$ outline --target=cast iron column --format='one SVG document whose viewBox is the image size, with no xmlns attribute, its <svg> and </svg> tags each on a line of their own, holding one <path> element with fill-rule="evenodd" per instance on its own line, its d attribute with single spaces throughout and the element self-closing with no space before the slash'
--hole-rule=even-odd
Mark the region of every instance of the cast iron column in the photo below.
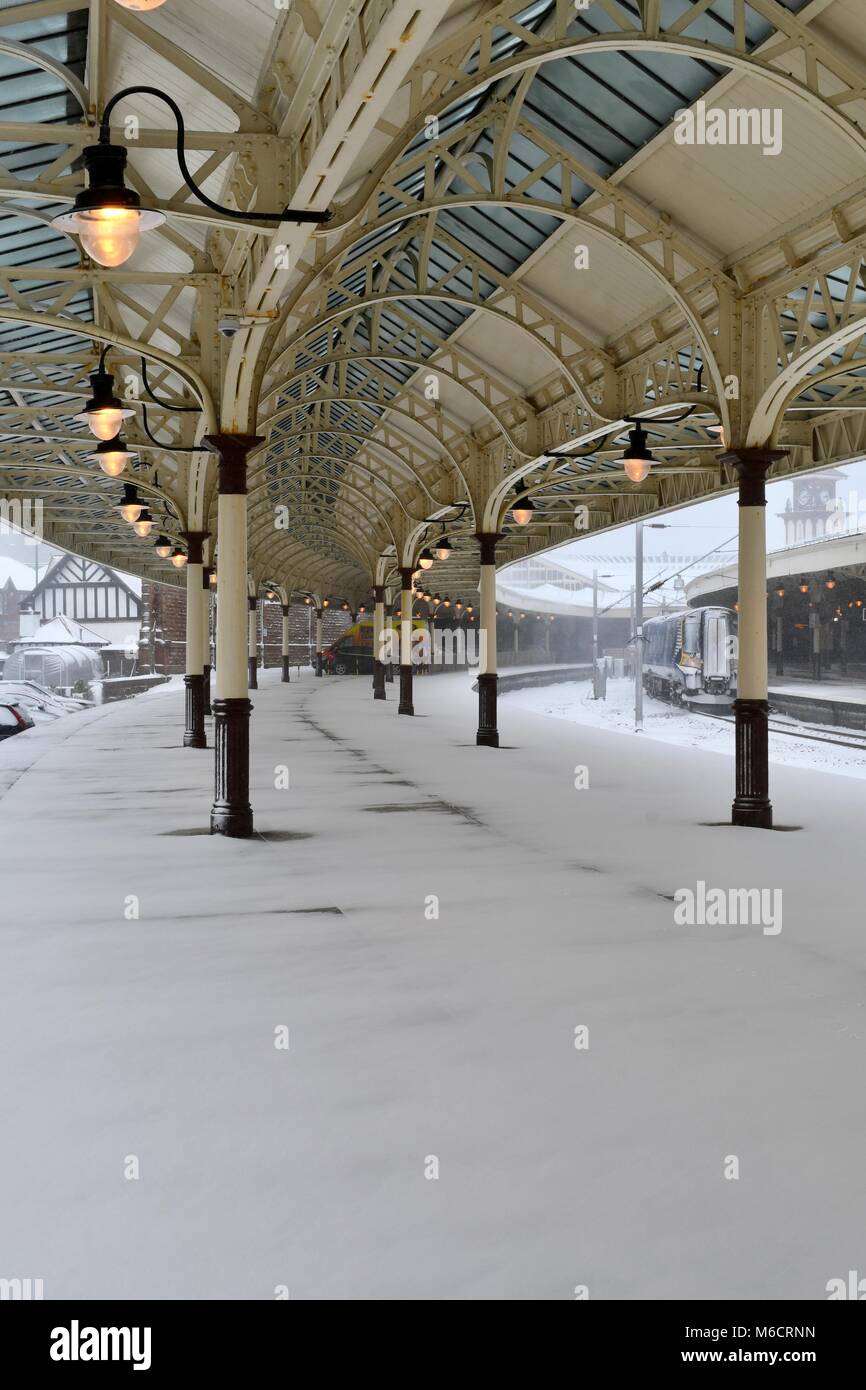
<svg viewBox="0 0 866 1390">
<path fill-rule="evenodd" d="M 207 717 L 212 714 L 210 685 L 211 679 L 210 624 L 211 611 L 210 592 L 210 582 L 211 568 L 203 565 L 202 570 L 202 655 L 204 712 Z"/>
<path fill-rule="evenodd" d="M 382 640 L 384 628 L 384 610 L 385 588 L 381 585 L 374 585 L 372 590 L 374 599 L 373 658 L 373 698 L 379 700 L 386 700 L 385 681 L 385 663 L 381 660 L 382 652 Z"/>
<path fill-rule="evenodd" d="M 221 433 L 205 437 L 202 443 L 219 457 L 218 531 L 219 535 L 219 616 L 217 628 L 217 693 L 213 703 L 215 722 L 215 797 L 211 813 L 211 832 L 241 838 L 253 834 L 253 815 L 249 799 L 249 726 L 251 707 L 248 695 L 247 632 L 248 595 L 247 568 L 246 466 L 248 453 L 264 439 L 249 435 Z"/>
<path fill-rule="evenodd" d="M 281 645 L 282 670 L 281 681 L 287 684 L 290 680 L 289 659 L 290 655 L 289 648 L 289 613 L 290 605 L 285 602 L 282 606 Z"/>
<path fill-rule="evenodd" d="M 258 601 L 256 596 L 248 595 L 247 602 L 247 646 L 248 668 L 248 689 L 257 689 L 257 683 Z"/>
<path fill-rule="evenodd" d="M 322 624 L 322 616 L 323 610 L 320 608 L 316 608 L 316 656 L 315 673 L 316 677 L 322 677 L 323 673 Z"/>
<path fill-rule="evenodd" d="M 183 740 L 183 747 L 207 748 L 204 720 L 204 693 L 202 628 L 203 610 L 201 599 L 203 544 L 208 532 L 188 531 L 181 534 L 187 543 L 185 642 L 185 728 Z"/>
<path fill-rule="evenodd" d="M 499 747 L 499 736 L 497 722 L 497 649 L 496 626 L 495 555 L 496 543 L 502 536 L 498 533 L 475 533 L 480 549 L 480 582 L 478 705 L 479 715 L 476 743 L 483 746 Z"/>
<path fill-rule="evenodd" d="M 400 695 L 397 714 L 414 716 L 413 695 L 412 641 L 412 615 L 413 601 L 411 568 L 400 567 L 401 585 L 400 656 Z"/>
<path fill-rule="evenodd" d="M 766 474 L 771 465 L 784 455 L 784 451 L 741 447 L 722 454 L 722 462 L 732 466 L 739 480 L 738 600 L 739 604 L 737 697 L 735 701 L 735 739 L 736 791 L 732 809 L 733 825 L 772 829 L 772 807 L 769 796 L 768 742 L 768 658 L 766 574 Z"/>
</svg>

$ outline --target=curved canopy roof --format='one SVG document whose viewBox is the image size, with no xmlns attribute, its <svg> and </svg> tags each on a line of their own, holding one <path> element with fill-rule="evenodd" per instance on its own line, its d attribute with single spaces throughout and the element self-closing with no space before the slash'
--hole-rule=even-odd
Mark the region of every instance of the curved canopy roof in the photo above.
<svg viewBox="0 0 866 1390">
<path fill-rule="evenodd" d="M 172 0 L 141 16 L 107 0 L 88 6 L 23 0 L 0 11 L 0 294 L 0 488 L 8 500 L 42 499 L 46 539 L 136 574 L 180 579 L 117 515 L 120 488 L 86 458 L 93 442 L 77 416 L 101 347 L 136 411 L 126 436 L 137 451 L 134 478 L 167 533 L 206 528 L 217 548 L 214 458 L 195 447 L 218 426 L 263 437 L 248 470 L 251 583 L 361 600 L 446 528 L 455 551 L 429 573 L 432 588 L 465 598 L 477 584 L 476 532 L 500 532 L 499 563 L 731 487 L 721 443 L 783 449 L 774 474 L 843 462 L 866 452 L 863 333 L 866 311 L 866 40 L 861 0 L 539 0 L 532 4 L 297 1 L 281 10 L 269 0 Z M 128 146 L 128 183 L 167 217 L 120 270 L 97 267 L 48 222 L 82 187 L 81 153 L 111 95 L 138 82 L 167 92 L 186 114 L 188 164 L 208 196 L 247 215 L 233 218 L 201 206 L 178 172 L 173 117 L 157 95 L 132 93 L 112 113 L 112 140 Z M 632 414 L 644 416 L 657 463 L 644 483 L 630 484 L 619 464 Z M 289 205 L 334 210 L 325 226 L 254 222 L 249 215 Z M 536 504 L 531 526 L 519 530 L 507 515 L 520 481 Z M 217 329 L 228 314 L 239 331 L 227 339 Z"/>
</svg>

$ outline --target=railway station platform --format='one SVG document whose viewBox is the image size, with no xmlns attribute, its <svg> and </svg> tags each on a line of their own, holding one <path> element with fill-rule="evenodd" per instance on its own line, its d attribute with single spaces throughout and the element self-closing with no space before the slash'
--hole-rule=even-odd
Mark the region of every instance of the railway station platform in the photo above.
<svg viewBox="0 0 866 1390">
<path fill-rule="evenodd" d="M 0 846 L 26 890 L 7 900 L 0 937 L 0 1041 L 10 1064 L 0 1074 L 0 1104 L 8 1120 L 0 1164 L 0 1221 L 7 1272 L 44 1278 L 45 1297 L 196 1298 L 430 1298 L 625 1298 L 823 1299 L 827 1281 L 857 1267 L 865 1119 L 857 1102 L 866 1054 L 862 912 L 862 791 L 855 781 L 796 769 L 773 769 L 774 833 L 730 826 L 731 759 L 528 714 L 502 701 L 500 750 L 475 747 L 471 672 L 417 681 L 415 719 L 398 719 L 396 695 L 374 703 L 368 678 L 279 680 L 269 671 L 253 696 L 252 791 L 257 833 L 250 842 L 207 834 L 214 758 L 182 746 L 183 690 L 173 686 L 46 725 L 0 746 Z M 674 894 L 709 887 L 780 890 L 779 929 L 676 923 Z"/>
</svg>

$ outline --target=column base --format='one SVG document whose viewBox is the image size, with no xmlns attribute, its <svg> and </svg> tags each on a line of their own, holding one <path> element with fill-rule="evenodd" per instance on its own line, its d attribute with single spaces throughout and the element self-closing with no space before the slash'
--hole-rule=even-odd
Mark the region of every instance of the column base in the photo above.
<svg viewBox="0 0 866 1390">
<path fill-rule="evenodd" d="M 389 662 L 385 668 L 385 679 L 386 683 L 394 683 L 393 665 Z"/>
<path fill-rule="evenodd" d="M 249 657 L 248 660 L 248 688 L 253 689 L 258 689 L 257 678 L 257 663 L 256 658 Z"/>
<path fill-rule="evenodd" d="M 204 711 L 206 716 L 212 715 L 211 694 L 211 668 L 209 665 L 204 667 L 203 673 Z"/>
<path fill-rule="evenodd" d="M 290 683 L 289 655 L 282 656 L 282 666 L 281 679 L 282 683 Z"/>
<path fill-rule="evenodd" d="M 499 734 L 497 724 L 497 700 L 498 678 L 496 673 L 479 674 L 477 679 L 478 689 L 479 722 L 476 737 L 476 744 L 481 746 L 499 747 Z"/>
<path fill-rule="evenodd" d="M 397 714 L 414 716 L 413 696 L 413 668 L 411 664 L 407 665 L 400 664 L 400 696 Z"/>
<path fill-rule="evenodd" d="M 197 673 L 184 675 L 185 695 L 185 729 L 183 739 L 183 747 L 206 748 L 207 744 L 204 722 L 204 676 Z"/>
<path fill-rule="evenodd" d="M 772 805 L 769 796 L 768 741 L 768 701 L 738 697 L 734 702 L 735 728 L 736 793 L 732 806 L 732 824 L 745 827 L 771 829 L 773 821 Z"/>
<path fill-rule="evenodd" d="M 373 684 L 373 698 L 379 700 L 386 700 L 386 693 L 384 688 L 385 680 L 385 668 L 384 663 L 374 659 Z"/>
<path fill-rule="evenodd" d="M 316 653 L 315 668 L 315 675 L 317 678 L 321 678 L 323 674 L 323 658 L 321 653 Z"/>
<path fill-rule="evenodd" d="M 249 799 L 249 737 L 251 702 L 246 698 L 215 699 L 213 703 L 215 722 L 215 797 L 211 812 L 210 831 L 234 838 L 249 838 L 253 832 L 253 814 Z"/>
</svg>

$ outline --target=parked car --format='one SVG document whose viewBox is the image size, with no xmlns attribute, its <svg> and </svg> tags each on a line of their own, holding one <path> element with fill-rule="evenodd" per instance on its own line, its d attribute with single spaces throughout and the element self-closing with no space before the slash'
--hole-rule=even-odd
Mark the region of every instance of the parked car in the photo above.
<svg viewBox="0 0 866 1390">
<path fill-rule="evenodd" d="M 19 705 L 12 703 L 1 703 L 0 708 L 0 739 L 4 739 L 15 734 L 23 732 L 34 727 L 34 721 Z"/>
</svg>

